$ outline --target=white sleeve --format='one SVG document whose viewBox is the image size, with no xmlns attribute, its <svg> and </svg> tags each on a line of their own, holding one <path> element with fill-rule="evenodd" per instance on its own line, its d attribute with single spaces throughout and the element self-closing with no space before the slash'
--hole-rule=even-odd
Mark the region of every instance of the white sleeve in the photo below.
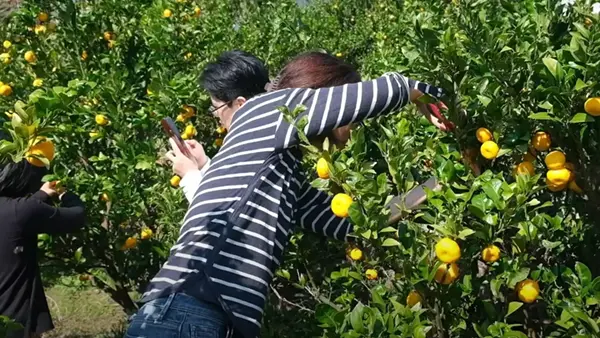
<svg viewBox="0 0 600 338">
<path fill-rule="evenodd" d="M 210 158 L 202 169 L 188 172 L 185 176 L 181 179 L 180 186 L 183 190 L 185 196 L 190 204 L 193 200 L 194 194 L 195 194 L 201 182 L 203 177 L 208 169 L 210 165 Z"/>
</svg>

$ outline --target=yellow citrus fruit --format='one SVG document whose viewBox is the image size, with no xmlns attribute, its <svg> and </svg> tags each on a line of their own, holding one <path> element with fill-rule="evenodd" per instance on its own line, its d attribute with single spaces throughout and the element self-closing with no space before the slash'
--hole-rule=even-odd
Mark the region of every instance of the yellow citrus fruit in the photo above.
<svg viewBox="0 0 600 338">
<path fill-rule="evenodd" d="M 54 159 L 55 153 L 55 148 L 53 143 L 42 138 L 38 138 L 38 140 L 34 141 L 25 155 L 28 162 L 33 165 L 37 167 L 45 167 L 44 163 L 36 157 L 42 157 L 46 159 L 50 162 Z"/>
<path fill-rule="evenodd" d="M 42 25 L 36 25 L 34 28 L 34 32 L 37 34 L 41 34 L 45 33 L 47 29 L 46 26 Z"/>
<path fill-rule="evenodd" d="M 193 138 L 193 135 L 191 135 L 185 132 L 183 132 L 181 136 L 182 136 L 182 139 L 187 140 Z"/>
<path fill-rule="evenodd" d="M 582 194 L 583 192 L 583 191 L 578 185 L 575 180 L 571 180 L 573 181 L 569 182 L 568 187 L 570 190 L 578 194 Z"/>
<path fill-rule="evenodd" d="M 151 229 L 147 228 L 146 228 L 142 230 L 141 234 L 141 238 L 142 240 L 146 240 L 152 237 L 153 235 L 153 231 Z"/>
<path fill-rule="evenodd" d="M 476 134 L 477 140 L 481 143 L 485 143 L 483 142 L 489 141 L 493 139 L 493 136 L 491 132 L 486 128 L 479 128 L 478 130 L 477 128 Z"/>
<path fill-rule="evenodd" d="M 88 55 L 87 51 L 84 50 L 81 55 L 81 60 L 85 61 L 86 59 L 87 61 Z"/>
<path fill-rule="evenodd" d="M 187 125 L 184 131 L 184 133 L 188 134 L 189 136 L 194 137 L 196 134 L 196 130 L 194 126 L 192 125 Z"/>
<path fill-rule="evenodd" d="M 176 119 L 176 122 L 185 122 L 186 120 L 185 116 L 183 114 L 179 114 Z"/>
<path fill-rule="evenodd" d="M 40 12 L 37 17 L 39 21 L 44 22 L 48 21 L 49 17 L 49 15 L 48 14 L 44 12 Z"/>
<path fill-rule="evenodd" d="M 189 118 L 195 115 L 196 111 L 197 110 L 193 107 L 188 105 L 184 105 L 182 108 L 183 113 L 182 113 L 184 117 Z"/>
<path fill-rule="evenodd" d="M 103 33 L 103 38 L 107 41 L 113 40 L 114 39 L 114 35 L 110 32 L 109 33 L 108 31 Z"/>
<path fill-rule="evenodd" d="M 224 127 L 220 126 L 216 129 L 216 131 L 219 135 L 220 134 L 226 133 L 226 129 Z"/>
<path fill-rule="evenodd" d="M 24 54 L 24 58 L 28 63 L 32 63 L 36 61 L 38 59 L 33 51 L 28 51 Z"/>
<path fill-rule="evenodd" d="M 179 186 L 181 179 L 179 176 L 175 175 L 170 180 L 170 184 L 174 187 L 179 187 Z"/>
<path fill-rule="evenodd" d="M 102 193 L 101 198 L 101 200 L 105 202 L 109 202 L 110 200 L 110 198 L 108 194 L 106 193 Z"/>
<path fill-rule="evenodd" d="M 107 125 L 109 123 L 109 119 L 104 115 L 102 114 L 98 114 L 95 116 L 95 120 L 96 124 L 103 126 Z"/>
<path fill-rule="evenodd" d="M 108 48 L 113 48 L 116 44 L 114 40 L 110 40 L 109 42 L 108 40 Z"/>
<path fill-rule="evenodd" d="M 357 248 L 353 248 L 350 252 L 350 255 L 351 259 L 356 261 L 362 259 L 363 255 L 362 250 L 361 250 Z"/>
<path fill-rule="evenodd" d="M 372 280 L 373 280 L 377 279 L 378 275 L 378 272 L 374 269 L 367 269 L 365 273 L 367 279 Z"/>
<path fill-rule="evenodd" d="M 435 246 L 435 250 L 437 258 L 441 261 L 445 263 L 453 263 L 457 261 L 461 257 L 461 253 L 460 248 L 456 241 L 446 237 L 437 242 Z"/>
<path fill-rule="evenodd" d="M 406 302 L 407 306 L 411 307 L 411 308 L 422 301 L 422 298 L 418 292 L 414 290 L 412 290 L 408 295 L 406 299 Z"/>
<path fill-rule="evenodd" d="M 592 25 L 593 22 L 592 21 L 590 18 L 586 18 L 584 22 L 585 24 L 585 25 L 589 26 Z"/>
<path fill-rule="evenodd" d="M 517 284 L 517 290 L 518 296 L 521 301 L 525 303 L 530 303 L 534 302 L 537 298 L 540 290 L 539 285 L 536 281 L 529 279 L 525 279 L 527 280 L 522 281 Z"/>
<path fill-rule="evenodd" d="M 487 141 L 482 144 L 482 145 L 480 149 L 481 155 L 487 159 L 491 160 L 496 158 L 499 152 L 499 148 L 497 144 L 493 141 Z"/>
<path fill-rule="evenodd" d="M 223 144 L 223 140 L 222 138 L 219 138 L 215 139 L 215 144 L 217 147 L 221 147 Z"/>
<path fill-rule="evenodd" d="M 349 208 L 353 201 L 351 197 L 344 193 L 338 193 L 333 197 L 331 204 L 331 208 L 334 214 L 339 217 L 344 218 L 348 217 L 348 212 Z"/>
<path fill-rule="evenodd" d="M 185 54 L 184 57 L 185 60 L 189 60 L 192 56 L 193 54 L 190 52 L 189 52 Z"/>
<path fill-rule="evenodd" d="M 194 11 L 194 15 L 197 17 L 199 17 L 201 14 L 201 9 L 199 7 L 195 7 Z"/>
<path fill-rule="evenodd" d="M 329 177 L 329 166 L 327 160 L 324 158 L 319 158 L 316 168 L 317 172 L 319 178 L 324 179 L 328 179 Z"/>
<path fill-rule="evenodd" d="M 337 54 L 336 52 L 336 57 L 338 57 L 338 58 L 343 56 L 343 53 L 339 52 Z"/>
<path fill-rule="evenodd" d="M 129 237 L 125 242 L 122 247 L 122 250 L 125 250 L 135 248 L 137 245 L 137 239 L 133 237 Z"/>
<path fill-rule="evenodd" d="M 593 98 L 589 98 L 585 103 L 584 108 L 585 110 L 589 115 L 597 117 L 600 116 L 600 97 L 595 97 Z"/>
<path fill-rule="evenodd" d="M 550 181 L 546 178 L 545 184 L 546 183 L 547 185 L 549 190 L 553 192 L 558 192 L 562 191 L 566 188 L 568 184 L 555 184 Z"/>
<path fill-rule="evenodd" d="M 9 53 L 1 53 L 0 56 L 0 61 L 4 64 L 10 64 L 11 62 L 11 57 Z"/>
<path fill-rule="evenodd" d="M 551 151 L 545 158 L 545 162 L 548 169 L 551 170 L 561 169 L 565 167 L 566 159 L 565 154 L 559 151 Z"/>
<path fill-rule="evenodd" d="M 165 9 L 163 12 L 163 18 L 170 18 L 172 15 L 172 11 L 169 9 Z"/>
<path fill-rule="evenodd" d="M 537 132 L 533 137 L 531 141 L 533 147 L 538 151 L 546 151 L 550 148 L 551 144 L 551 138 L 549 134 L 545 132 Z"/>
<path fill-rule="evenodd" d="M 517 174 L 523 175 L 528 174 L 528 175 L 533 176 L 535 173 L 534 167 L 532 163 L 527 161 L 524 161 L 517 166 L 516 170 Z"/>
<path fill-rule="evenodd" d="M 455 262 L 450 264 L 444 264 L 440 265 L 435 274 L 435 279 L 438 283 L 446 285 L 451 283 L 457 279 L 459 275 L 459 269 Z"/>
<path fill-rule="evenodd" d="M 43 79 L 37 78 L 33 81 L 33 86 L 36 87 L 41 87 L 43 84 Z"/>
<path fill-rule="evenodd" d="M 9 85 L 5 84 L 4 84 L 0 86 L 0 95 L 3 96 L 10 96 L 12 93 L 13 92 L 11 87 Z"/>
<path fill-rule="evenodd" d="M 9 49 L 12 45 L 12 43 L 10 41 L 6 40 L 3 42 L 3 46 L 5 49 Z"/>
<path fill-rule="evenodd" d="M 483 249 L 482 253 L 482 257 L 485 262 L 487 262 L 492 263 L 497 261 L 500 257 L 500 249 L 496 246 L 492 244 Z"/>
<path fill-rule="evenodd" d="M 571 173 L 568 169 L 564 168 L 561 169 L 549 170 L 546 175 L 546 176 L 548 180 L 551 184 L 556 186 L 565 185 L 569 182 L 571 177 Z"/>
<path fill-rule="evenodd" d="M 96 138 L 101 136 L 102 135 L 98 132 L 94 131 L 89 133 L 90 138 Z"/>
</svg>

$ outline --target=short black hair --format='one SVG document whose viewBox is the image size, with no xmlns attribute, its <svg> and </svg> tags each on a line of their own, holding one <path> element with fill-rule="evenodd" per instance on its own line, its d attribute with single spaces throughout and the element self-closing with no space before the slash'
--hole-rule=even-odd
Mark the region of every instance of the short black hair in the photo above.
<svg viewBox="0 0 600 338">
<path fill-rule="evenodd" d="M 251 98 L 266 91 L 265 87 L 269 80 L 269 76 L 267 68 L 262 61 L 252 54 L 238 50 L 223 52 L 215 61 L 207 65 L 201 77 L 201 81 L 202 85 L 209 93 L 213 97 L 224 102 L 229 102 L 241 96 L 247 99 Z"/>
</svg>

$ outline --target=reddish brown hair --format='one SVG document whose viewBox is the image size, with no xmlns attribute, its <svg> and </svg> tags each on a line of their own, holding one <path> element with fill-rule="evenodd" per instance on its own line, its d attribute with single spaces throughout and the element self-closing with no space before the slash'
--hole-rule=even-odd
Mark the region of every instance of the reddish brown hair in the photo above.
<svg viewBox="0 0 600 338">
<path fill-rule="evenodd" d="M 356 83 L 362 80 L 355 68 L 342 60 L 325 53 L 315 52 L 307 52 L 296 57 L 287 64 L 280 73 L 276 81 L 274 89 L 297 88 L 323 88 L 337 86 L 349 83 Z"/>
</svg>

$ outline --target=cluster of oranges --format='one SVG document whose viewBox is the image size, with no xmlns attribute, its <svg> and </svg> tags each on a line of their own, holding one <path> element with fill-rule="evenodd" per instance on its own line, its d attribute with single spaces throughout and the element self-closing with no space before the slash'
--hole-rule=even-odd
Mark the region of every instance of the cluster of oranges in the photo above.
<svg viewBox="0 0 600 338">
<path fill-rule="evenodd" d="M 476 132 L 476 136 L 479 142 L 482 143 L 480 150 L 482 156 L 489 160 L 495 159 L 498 155 L 499 151 L 499 147 L 497 143 L 493 139 L 493 135 L 488 129 L 484 128 L 479 128 Z"/>
<path fill-rule="evenodd" d="M 123 251 L 135 248 L 138 244 L 138 240 L 135 236 L 131 236 L 126 239 L 126 240 L 122 246 L 121 249 Z M 145 228 L 141 230 L 140 236 L 141 240 L 145 240 L 149 239 L 154 235 L 153 231 L 149 228 Z"/>
<path fill-rule="evenodd" d="M 337 217 L 344 218 L 348 217 L 349 215 L 348 211 L 353 201 L 352 197 L 347 194 L 343 193 L 338 193 L 333 197 L 331 204 L 331 208 L 333 212 Z M 322 179 L 329 179 L 330 175 L 329 162 L 324 158 L 320 158 L 317 162 L 316 169 L 318 177 Z"/>
</svg>

